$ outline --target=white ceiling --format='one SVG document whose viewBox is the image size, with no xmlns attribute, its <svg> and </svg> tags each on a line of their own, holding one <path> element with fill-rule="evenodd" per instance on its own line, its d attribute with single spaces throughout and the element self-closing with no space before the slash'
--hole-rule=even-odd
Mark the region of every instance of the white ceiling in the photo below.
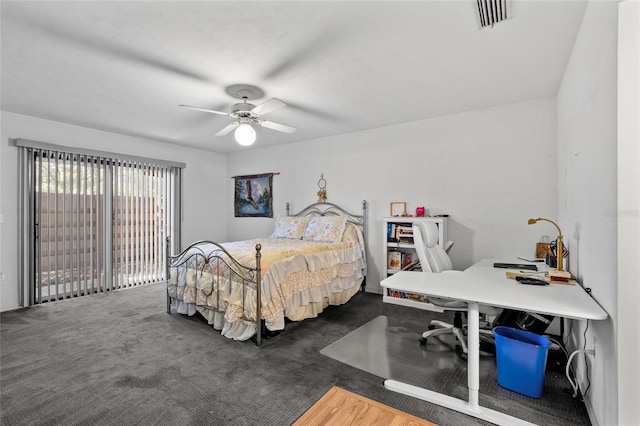
<svg viewBox="0 0 640 426">
<path fill-rule="evenodd" d="M 4 111 L 226 153 L 241 149 L 231 135 L 214 138 L 214 134 L 231 122 L 231 118 L 177 107 L 180 103 L 225 111 L 236 101 L 224 91 L 228 85 L 243 83 L 259 86 L 266 94 L 254 104 L 277 96 L 289 106 L 273 112 L 264 118 L 299 128 L 292 136 L 260 127 L 255 149 L 385 126 L 484 107 L 556 95 L 587 4 L 582 1 L 515 1 L 511 8 L 512 19 L 482 30 L 475 12 L 476 0 L 444 1 L 223 1 L 163 2 L 147 1 L 103 2 L 80 1 L 42 2 L 1 1 L 1 106 Z"/>
</svg>

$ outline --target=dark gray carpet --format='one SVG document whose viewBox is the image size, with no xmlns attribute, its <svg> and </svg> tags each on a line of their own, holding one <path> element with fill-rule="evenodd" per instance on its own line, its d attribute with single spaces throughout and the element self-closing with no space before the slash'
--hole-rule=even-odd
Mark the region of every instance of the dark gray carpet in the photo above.
<svg viewBox="0 0 640 426">
<path fill-rule="evenodd" d="M 466 400 L 468 399 L 466 362 L 461 358 L 451 356 L 457 342 L 453 335 L 443 335 L 429 339 L 426 346 L 418 345 L 417 338 L 426 328 L 423 323 L 412 319 L 393 317 L 379 316 L 321 350 L 322 354 L 385 379 L 392 379 L 440 392 Z M 549 367 L 545 375 L 545 387 L 542 398 L 538 399 L 527 397 L 500 387 L 496 378 L 495 357 L 489 353 L 483 353 L 480 358 L 480 404 L 484 406 L 508 413 L 537 424 L 589 424 L 582 404 L 577 404 L 565 391 L 569 386 L 565 376 L 550 362 Z"/>
<path fill-rule="evenodd" d="M 150 285 L 143 287 L 69 300 L 1 314 L 0 349 L 0 404 L 2 425 L 195 425 L 214 424 L 237 425 L 287 425 L 292 423 L 332 386 L 336 385 L 420 417 L 445 425 L 486 424 L 468 416 L 386 390 L 380 377 L 322 355 L 320 350 L 381 315 L 400 321 L 408 319 L 418 324 L 426 324 L 435 314 L 382 303 L 380 296 L 360 293 L 345 306 L 328 308 L 319 318 L 288 324 L 284 332 L 268 340 L 259 349 L 252 341 L 238 342 L 224 338 L 199 318 L 165 313 L 164 285 Z M 560 398 L 545 390 L 544 406 L 494 385 L 483 389 L 480 402 L 544 424 L 589 424 L 583 403 L 573 400 L 558 386 Z M 425 369 L 425 380 L 442 386 L 455 397 L 466 397 L 466 365 L 446 344 L 430 345 L 423 352 L 428 361 L 432 352 L 439 355 Z"/>
</svg>

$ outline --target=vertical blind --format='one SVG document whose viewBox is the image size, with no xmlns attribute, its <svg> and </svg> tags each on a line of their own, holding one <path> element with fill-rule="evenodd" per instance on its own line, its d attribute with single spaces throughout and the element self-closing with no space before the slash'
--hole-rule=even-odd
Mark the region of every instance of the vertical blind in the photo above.
<svg viewBox="0 0 640 426">
<path fill-rule="evenodd" d="M 77 150 L 18 139 L 16 145 L 20 148 L 22 212 L 21 242 L 24 306 L 118 289 L 165 280 L 166 238 L 179 242 L 179 195 L 181 168 L 185 165 L 131 157 L 119 157 L 95 151 Z"/>
</svg>

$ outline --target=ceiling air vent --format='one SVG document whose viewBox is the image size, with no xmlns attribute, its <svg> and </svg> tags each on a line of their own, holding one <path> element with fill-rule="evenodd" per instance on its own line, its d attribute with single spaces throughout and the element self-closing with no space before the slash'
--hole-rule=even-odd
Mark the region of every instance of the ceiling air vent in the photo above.
<svg viewBox="0 0 640 426">
<path fill-rule="evenodd" d="M 479 16 L 481 27 L 493 27 L 497 23 L 507 19 L 510 15 L 510 8 L 508 5 L 508 0 L 476 0 L 477 2 Z"/>
</svg>

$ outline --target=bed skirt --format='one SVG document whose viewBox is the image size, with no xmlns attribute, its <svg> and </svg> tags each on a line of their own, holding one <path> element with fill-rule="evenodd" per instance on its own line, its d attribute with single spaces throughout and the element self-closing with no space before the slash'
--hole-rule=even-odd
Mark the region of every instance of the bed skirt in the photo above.
<svg viewBox="0 0 640 426">
<path fill-rule="evenodd" d="M 329 283 L 303 290 L 289 298 L 285 311 L 285 316 L 292 321 L 299 321 L 310 318 L 315 318 L 329 306 L 337 306 L 347 303 L 360 289 L 364 278 L 360 270 L 352 277 L 337 277 Z M 256 334 L 257 330 L 256 324 L 252 322 L 239 320 L 231 322 L 225 318 L 225 313 L 207 307 L 172 299 L 171 309 L 178 313 L 190 316 L 198 314 L 205 318 L 210 325 L 224 336 L 236 340 L 243 341 L 249 339 Z M 273 323 L 265 322 L 266 328 L 271 331 L 283 330 L 285 325 L 284 316 Z"/>
</svg>

